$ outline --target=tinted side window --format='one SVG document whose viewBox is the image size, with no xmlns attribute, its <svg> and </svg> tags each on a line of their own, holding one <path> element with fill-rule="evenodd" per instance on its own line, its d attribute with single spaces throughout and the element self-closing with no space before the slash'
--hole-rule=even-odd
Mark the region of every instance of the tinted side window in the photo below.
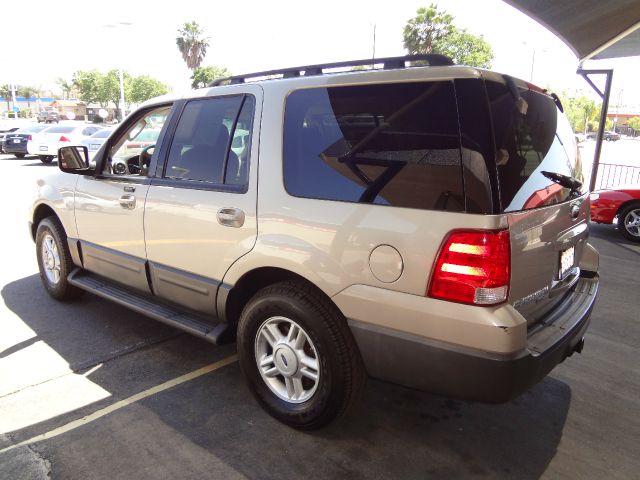
<svg viewBox="0 0 640 480">
<path fill-rule="evenodd" d="M 243 102 L 244 96 L 233 96 L 195 100 L 189 101 L 185 106 L 175 131 L 164 175 L 167 178 L 198 181 L 216 184 L 222 184 L 225 175 L 224 171 L 228 156 L 233 158 L 230 163 L 237 163 L 236 155 L 230 148 L 230 132 L 234 127 Z"/>
<path fill-rule="evenodd" d="M 466 211 L 470 213 L 496 213 L 493 208 L 499 205 L 495 163 L 495 151 L 493 145 L 489 110 L 486 92 L 483 81 L 479 79 L 460 79 L 455 81 L 460 121 L 462 154 L 466 200 Z"/>
<path fill-rule="evenodd" d="M 496 157 L 502 210 L 506 212 L 523 210 L 556 204 L 567 200 L 571 194 L 570 190 L 548 179 L 540 172 L 547 171 L 574 177 L 583 182 L 583 188 L 587 187 L 582 171 L 578 150 L 566 117 L 557 109 L 553 100 L 545 94 L 530 90 L 520 90 L 520 94 L 525 103 L 519 107 L 514 97 L 506 86 L 495 82 L 486 82 L 493 122 L 496 145 Z"/>
<path fill-rule="evenodd" d="M 287 191 L 294 196 L 353 202 L 372 203 L 411 208 L 463 211 L 464 207 L 459 134 L 453 82 L 422 82 L 309 89 L 294 91 L 287 99 L 284 133 L 284 180 Z"/>
<path fill-rule="evenodd" d="M 246 97 L 238 116 L 231 142 L 231 150 L 229 154 L 225 175 L 225 184 L 240 185 L 248 184 L 249 160 L 251 145 L 251 135 L 253 124 L 255 102 L 253 97 Z"/>
</svg>

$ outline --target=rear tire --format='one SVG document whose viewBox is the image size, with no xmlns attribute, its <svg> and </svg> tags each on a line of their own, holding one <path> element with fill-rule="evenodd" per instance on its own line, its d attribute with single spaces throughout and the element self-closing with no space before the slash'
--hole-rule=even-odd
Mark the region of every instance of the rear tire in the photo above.
<svg viewBox="0 0 640 480">
<path fill-rule="evenodd" d="M 636 242 L 640 242 L 640 203 L 632 203 L 621 210 L 618 216 L 618 226 L 622 235 L 627 239 Z"/>
<path fill-rule="evenodd" d="M 82 295 L 83 291 L 72 285 L 68 282 L 67 277 L 71 271 L 75 268 L 68 248 L 67 238 L 63 228 L 55 217 L 47 217 L 39 223 L 36 235 L 36 251 L 41 280 L 48 294 L 55 299 L 65 301 L 76 299 Z"/>
<path fill-rule="evenodd" d="M 50 164 L 53 160 L 54 156 L 46 155 L 48 156 L 42 155 L 40 155 L 38 156 L 42 163 L 46 164 Z"/>
<path fill-rule="evenodd" d="M 341 313 L 333 303 L 313 288 L 301 282 L 289 281 L 269 286 L 261 290 L 247 303 L 240 317 L 237 339 L 239 362 L 251 392 L 266 411 L 275 418 L 292 427 L 307 430 L 319 428 L 345 413 L 359 396 L 366 379 L 366 375 L 358 349 L 345 320 Z"/>
<path fill-rule="evenodd" d="M 22 153 L 18 153 L 14 154 L 15 157 L 19 159 L 20 159 L 24 158 L 26 154 Z"/>
</svg>

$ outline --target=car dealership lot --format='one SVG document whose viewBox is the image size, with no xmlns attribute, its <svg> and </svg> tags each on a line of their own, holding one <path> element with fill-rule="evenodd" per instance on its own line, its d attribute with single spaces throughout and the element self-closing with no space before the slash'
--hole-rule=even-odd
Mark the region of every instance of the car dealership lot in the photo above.
<svg viewBox="0 0 640 480">
<path fill-rule="evenodd" d="M 26 229 L 26 212 L 37 176 L 58 171 L 56 165 L 43 165 L 35 156 L 19 160 L 9 155 L 0 155 L 0 194 L 3 216 L 1 244 L 4 255 L 0 276 L 0 478 L 303 478 L 457 478 L 479 476 L 498 478 L 633 478 L 640 467 L 636 438 L 640 429 L 640 372 L 637 351 L 640 339 L 637 286 L 640 246 L 625 242 L 611 226 L 592 225 L 593 241 L 601 254 L 601 291 L 583 353 L 570 358 L 539 385 L 507 405 L 485 405 L 451 400 L 370 380 L 363 399 L 352 416 L 318 432 L 304 433 L 289 429 L 265 414 L 249 394 L 234 360 L 234 345 L 216 347 L 88 294 L 77 303 L 58 304 L 45 293 L 38 277 L 33 244 Z M 17 447 L 12 446 L 34 438 L 33 442 Z M 182 377 L 194 371 L 193 379 Z"/>
</svg>

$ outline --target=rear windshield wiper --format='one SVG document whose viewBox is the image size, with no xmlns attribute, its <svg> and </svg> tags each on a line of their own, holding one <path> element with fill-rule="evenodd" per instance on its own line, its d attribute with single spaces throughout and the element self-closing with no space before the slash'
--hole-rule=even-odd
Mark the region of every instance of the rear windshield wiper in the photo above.
<svg viewBox="0 0 640 480">
<path fill-rule="evenodd" d="M 541 171 L 540 173 L 547 178 L 556 183 L 566 188 L 570 189 L 572 193 L 579 193 L 582 186 L 582 182 L 573 177 L 554 172 L 546 171 Z"/>
</svg>

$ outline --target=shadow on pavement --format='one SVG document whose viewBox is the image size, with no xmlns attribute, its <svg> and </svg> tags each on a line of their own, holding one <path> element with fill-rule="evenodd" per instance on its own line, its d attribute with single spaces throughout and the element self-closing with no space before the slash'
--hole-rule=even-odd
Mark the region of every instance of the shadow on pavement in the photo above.
<svg viewBox="0 0 640 480">
<path fill-rule="evenodd" d="M 550 377 L 516 400 L 500 406 L 456 401 L 376 381 L 368 381 L 363 398 L 348 417 L 318 432 L 298 432 L 279 423 L 264 413 L 246 389 L 237 363 L 215 373 L 201 377 L 128 406 L 93 423 L 31 446 L 45 457 L 55 459 L 52 475 L 59 478 L 84 478 L 89 471 L 94 478 L 200 478 L 218 471 L 220 477 L 237 476 L 253 478 L 425 478 L 463 478 L 474 476 L 538 479 L 556 454 L 571 402 L 571 390 L 567 384 Z M 86 378 L 112 394 L 109 398 L 8 434 L 15 443 L 79 418 L 105 406 L 231 354 L 235 346 L 216 347 L 88 294 L 75 303 L 59 303 L 47 297 L 36 274 L 5 285 L 1 292 L 4 303 L 30 327 L 39 339 L 58 353 L 75 370 L 85 369 L 99 362 L 105 362 L 98 370 L 86 372 Z M 0 358 L 30 346 L 34 341 L 26 341 L 0 353 Z M 126 346 L 143 346 L 127 352 Z"/>
</svg>

